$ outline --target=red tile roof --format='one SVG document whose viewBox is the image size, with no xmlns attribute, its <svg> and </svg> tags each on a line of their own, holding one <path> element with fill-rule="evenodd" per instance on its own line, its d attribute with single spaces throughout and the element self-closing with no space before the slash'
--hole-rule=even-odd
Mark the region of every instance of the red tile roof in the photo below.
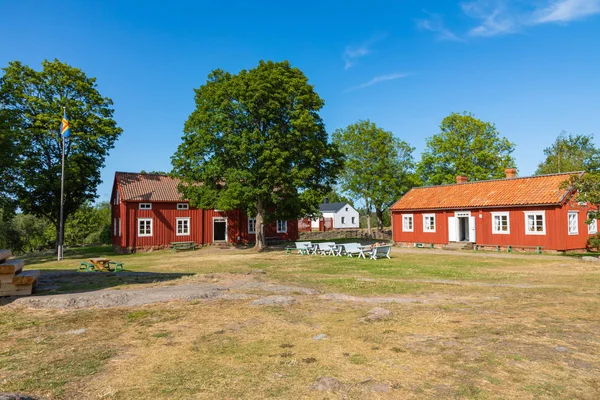
<svg viewBox="0 0 600 400">
<path fill-rule="evenodd" d="M 567 173 L 526 177 L 471 182 L 458 184 L 413 188 L 390 208 L 393 210 L 457 209 L 461 209 L 502 206 L 507 207 L 514 207 L 526 205 L 547 205 L 558 204 L 562 202 L 568 189 L 559 189 L 560 184 L 574 174 L 582 174 L 580 172 Z"/>
<path fill-rule="evenodd" d="M 116 172 L 115 179 L 120 189 L 120 197 L 122 201 L 138 201 L 161 202 L 176 202 L 184 200 L 181 193 L 178 190 L 179 179 L 173 178 L 165 175 Z"/>
</svg>

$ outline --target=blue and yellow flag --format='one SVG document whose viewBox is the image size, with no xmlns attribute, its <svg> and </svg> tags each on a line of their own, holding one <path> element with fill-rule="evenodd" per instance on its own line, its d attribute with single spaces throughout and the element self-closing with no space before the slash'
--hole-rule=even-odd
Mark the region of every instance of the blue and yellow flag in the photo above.
<svg viewBox="0 0 600 400">
<path fill-rule="evenodd" d="M 70 129 L 68 121 L 66 117 L 66 111 L 64 111 L 64 114 L 61 123 L 60 127 L 60 131 L 61 135 L 65 138 L 68 138 L 70 135 Z"/>
</svg>

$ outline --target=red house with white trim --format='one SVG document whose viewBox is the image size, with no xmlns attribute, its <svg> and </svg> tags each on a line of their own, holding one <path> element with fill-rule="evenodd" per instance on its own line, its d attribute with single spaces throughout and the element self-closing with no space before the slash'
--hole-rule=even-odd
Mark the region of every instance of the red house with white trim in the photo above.
<svg viewBox="0 0 600 400">
<path fill-rule="evenodd" d="M 168 248 L 171 242 L 193 242 L 197 244 L 228 243 L 247 243 L 255 241 L 255 218 L 249 218 L 239 210 L 225 212 L 212 209 L 199 209 L 191 206 L 178 190 L 179 180 L 165 175 L 116 172 L 111 199 L 112 218 L 111 223 L 111 240 L 114 250 L 121 252 L 133 252 L 141 250 Z M 298 236 L 297 220 L 282 220 L 265 226 L 265 238 L 273 240 L 296 240 Z"/>
<path fill-rule="evenodd" d="M 438 246 L 461 242 L 486 247 L 541 248 L 545 250 L 556 250 L 560 251 L 585 249 L 588 237 L 597 232 L 597 221 L 589 225 L 585 223 L 590 206 L 573 204 L 570 189 L 560 189 L 560 184 L 579 172 L 523 177 L 516 177 L 516 169 L 506 169 L 506 179 L 469 182 L 465 176 L 458 176 L 456 184 L 414 188 L 391 207 L 392 217 L 393 241 L 411 246 L 422 243 Z"/>
</svg>

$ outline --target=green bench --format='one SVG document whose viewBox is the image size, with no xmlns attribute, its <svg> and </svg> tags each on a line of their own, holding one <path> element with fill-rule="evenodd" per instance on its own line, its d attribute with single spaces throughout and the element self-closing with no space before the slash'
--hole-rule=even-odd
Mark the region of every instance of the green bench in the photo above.
<svg viewBox="0 0 600 400">
<path fill-rule="evenodd" d="M 513 246 L 509 245 L 508 247 L 507 245 L 507 251 L 510 253 L 512 253 L 513 248 L 531 249 L 535 249 L 537 254 L 542 254 L 542 248 L 543 250 L 544 246 Z"/>
<path fill-rule="evenodd" d="M 113 268 L 115 272 L 122 271 L 124 270 L 124 263 L 122 262 L 111 262 L 113 261 L 109 262 L 109 270 L 111 265 L 114 265 L 114 268 Z"/>
<path fill-rule="evenodd" d="M 171 242 L 172 249 L 175 253 L 179 250 L 195 250 L 196 246 L 195 242 Z"/>
<path fill-rule="evenodd" d="M 83 271 L 87 272 L 90 271 L 94 271 L 95 269 L 94 265 L 90 263 L 86 262 L 80 262 L 79 266 L 78 271 Z"/>
<path fill-rule="evenodd" d="M 497 252 L 500 252 L 501 247 L 500 245 L 482 244 L 476 244 L 474 249 L 476 250 L 474 251 L 479 251 L 481 248 L 486 247 L 495 247 Z"/>
<path fill-rule="evenodd" d="M 417 248 L 428 248 L 432 249 L 434 248 L 434 244 L 420 243 L 414 243 L 414 247 Z"/>
</svg>

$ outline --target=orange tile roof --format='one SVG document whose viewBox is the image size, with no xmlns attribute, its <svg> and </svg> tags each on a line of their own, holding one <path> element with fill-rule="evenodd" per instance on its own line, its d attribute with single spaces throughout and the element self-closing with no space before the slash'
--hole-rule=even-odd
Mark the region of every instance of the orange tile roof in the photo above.
<svg viewBox="0 0 600 400">
<path fill-rule="evenodd" d="M 390 208 L 393 210 L 457 209 L 462 209 L 499 206 L 512 207 L 527 205 L 547 205 L 558 204 L 562 202 L 568 189 L 559 189 L 560 184 L 574 174 L 581 174 L 581 171 L 568 173 L 535 176 L 529 177 L 470 182 L 458 184 L 413 188 Z"/>
<path fill-rule="evenodd" d="M 178 189 L 179 179 L 173 178 L 166 175 L 116 172 L 115 179 L 120 189 L 120 198 L 124 201 L 175 202 L 184 200 Z"/>
</svg>

